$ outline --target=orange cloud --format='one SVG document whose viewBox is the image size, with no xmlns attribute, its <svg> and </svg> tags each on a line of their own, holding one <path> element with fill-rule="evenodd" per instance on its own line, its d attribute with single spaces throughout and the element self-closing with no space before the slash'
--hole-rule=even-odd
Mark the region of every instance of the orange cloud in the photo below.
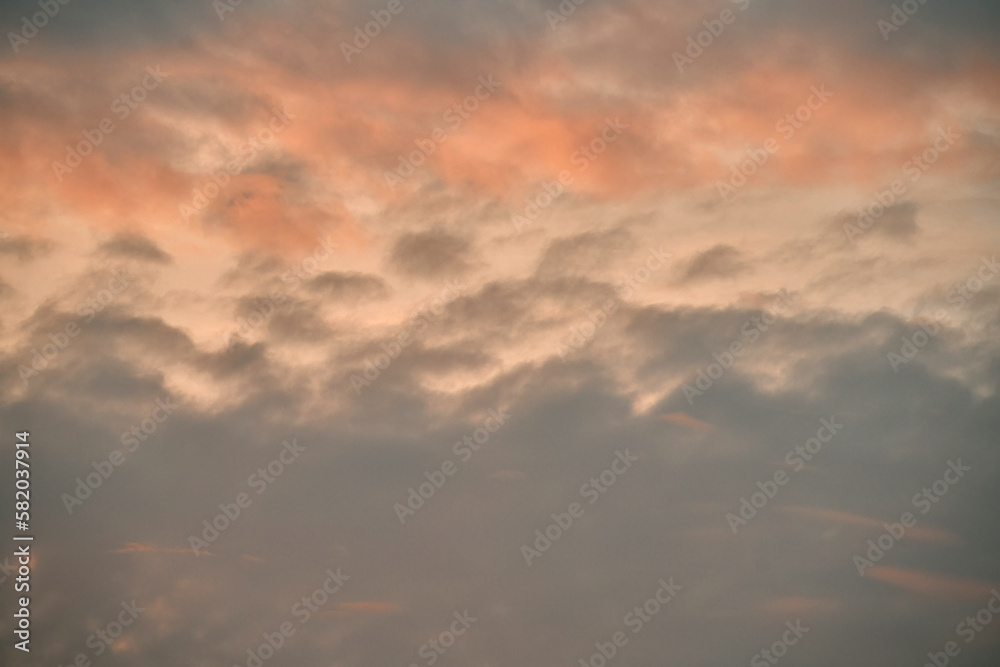
<svg viewBox="0 0 1000 667">
<path fill-rule="evenodd" d="M 712 424 L 702 421 L 681 412 L 677 412 L 664 415 L 659 415 L 655 418 L 665 421 L 690 429 L 705 433 L 713 431 L 715 428 Z"/>
<path fill-rule="evenodd" d="M 373 613 L 377 614 L 384 613 L 396 613 L 403 608 L 398 604 L 389 602 L 367 601 L 356 601 L 354 602 L 347 602 L 338 604 L 337 609 L 344 612 Z"/>
<path fill-rule="evenodd" d="M 803 614 L 809 612 L 833 612 L 839 610 L 842 606 L 841 601 L 831 598 L 784 597 L 768 600 L 764 607 L 766 611 L 782 614 Z"/>
<path fill-rule="evenodd" d="M 779 507 L 781 511 L 793 514 L 809 520 L 827 521 L 850 525 L 871 530 L 885 531 L 884 524 L 897 522 L 899 517 L 887 520 L 858 515 L 836 510 L 814 507 L 792 506 L 790 507 Z M 916 525 L 905 529 L 904 539 L 910 539 L 928 542 L 953 543 L 962 543 L 961 538 L 946 530 L 931 526 Z"/>
<path fill-rule="evenodd" d="M 993 588 L 998 585 L 994 582 L 950 575 L 945 575 L 910 569 L 879 566 L 867 568 L 865 575 L 909 591 L 927 595 L 954 597 L 979 597 L 988 596 Z"/>
<path fill-rule="evenodd" d="M 151 544 L 145 544 L 134 542 L 130 542 L 123 548 L 109 552 L 114 554 L 131 553 L 160 553 L 183 554 L 193 555 L 191 549 L 163 547 Z"/>
</svg>

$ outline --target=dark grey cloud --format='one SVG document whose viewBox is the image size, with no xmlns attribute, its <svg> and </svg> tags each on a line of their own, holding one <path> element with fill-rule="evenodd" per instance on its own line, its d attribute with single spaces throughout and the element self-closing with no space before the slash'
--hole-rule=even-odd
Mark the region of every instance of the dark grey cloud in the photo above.
<svg viewBox="0 0 1000 667">
<path fill-rule="evenodd" d="M 353 272 L 338 272 L 332 271 L 323 273 L 308 281 L 305 286 L 307 290 L 322 297 L 335 301 L 343 300 L 380 299 L 386 298 L 392 292 L 387 284 L 380 276 Z"/>
<path fill-rule="evenodd" d="M 688 261 L 680 277 L 681 282 L 690 282 L 732 277 L 748 270 L 749 266 L 743 259 L 743 254 L 732 246 L 725 244 L 719 244 L 698 254 Z"/>
<path fill-rule="evenodd" d="M 619 656 L 639 663 L 672 658 L 693 665 L 738 664 L 780 636 L 785 621 L 801 618 L 811 633 L 795 649 L 797 658 L 817 664 L 854 664 L 868 655 L 904 656 L 932 651 L 960 620 L 986 603 L 977 597 L 929 597 L 857 575 L 850 558 L 881 530 L 798 509 L 815 508 L 883 521 L 896 521 L 914 493 L 939 478 L 949 459 L 960 457 L 974 468 L 918 524 L 951 533 L 958 541 L 938 543 L 906 537 L 887 554 L 881 565 L 997 581 L 1000 533 L 989 517 L 998 468 L 996 398 L 978 398 L 948 370 L 935 371 L 930 355 L 953 351 L 949 364 L 965 364 L 960 339 L 941 335 L 904 374 L 894 374 L 884 356 L 906 324 L 886 314 L 856 321 L 802 313 L 775 327 L 758 350 L 808 359 L 797 371 L 809 379 L 810 391 L 765 391 L 737 365 L 692 408 L 677 392 L 638 416 L 610 378 L 624 359 L 583 352 L 578 362 L 522 366 L 455 398 L 444 416 L 418 385 L 381 378 L 345 410 L 315 411 L 309 398 L 313 378 L 283 374 L 253 388 L 227 409 L 211 411 L 170 391 L 140 362 L 90 352 L 90 344 L 114 349 L 128 340 L 177 338 L 158 324 L 108 320 L 75 363 L 48 371 L 67 393 L 47 398 L 36 392 L 0 408 L 4 423 L 30 423 L 45 474 L 37 480 L 39 528 L 38 558 L 48 566 L 36 594 L 38 632 L 61 640 L 39 645 L 39 657 L 64 664 L 81 650 L 94 625 L 112 621 L 120 601 L 135 599 L 148 613 L 126 632 L 148 662 L 164 661 L 184 650 L 217 662 L 244 663 L 246 649 L 291 616 L 292 605 L 321 584 L 327 567 L 341 567 L 351 578 L 316 617 L 300 627 L 278 655 L 301 664 L 324 664 L 332 655 L 392 663 L 420 662 L 418 647 L 447 628 L 453 612 L 468 609 L 478 619 L 448 657 L 537 665 L 584 659 L 621 626 L 624 615 L 653 595 L 662 576 L 685 586 Z M 667 332 L 691 331 L 669 356 L 698 359 L 754 312 L 676 312 L 651 308 L 626 318 L 630 345 L 653 354 Z M 786 452 L 814 434 L 820 419 L 836 415 L 845 428 L 736 536 L 723 517 L 779 467 Z M 59 499 L 165 396 L 179 407 L 71 517 Z M 624 447 L 639 459 L 585 513 L 528 569 L 519 549 L 580 495 L 580 486 L 602 471 Z M 402 526 L 392 508 L 446 458 L 459 463 L 452 446 L 480 426 L 487 408 L 506 409 L 511 418 Z M 253 502 L 202 558 L 173 551 L 240 491 L 250 491 Z M 410 347 L 394 364 L 477 366 L 458 343 Z M 282 441 L 293 437 L 307 449 L 258 497 L 247 485 L 248 476 L 279 454 Z M 210 358 L 194 349 L 172 356 L 218 364 L 254 350 L 238 346 Z M 684 411 L 712 426 L 703 433 L 655 417 Z M 991 645 L 984 635 L 966 653 L 970 665 L 989 666 Z M 86 411 L 59 409 L 78 393 L 98 390 L 102 396 Z M 107 665 L 134 664 L 135 654 L 115 652 L 101 657 Z M 898 641 L 866 638 L 870 627 L 881 627 Z M 316 367 L 313 373 L 334 378 L 344 369 Z M 92 577 L 72 577 L 73 566 L 87 568 Z M 384 611 L 356 611 L 377 601 Z M 165 551 L 128 550 L 131 543 Z"/>
<path fill-rule="evenodd" d="M 550 276 L 559 275 L 568 276 L 592 273 L 605 268 L 636 247 L 636 242 L 630 233 L 623 229 L 612 229 L 605 231 L 594 231 L 552 241 L 540 259 L 536 274 L 540 276 Z"/>
<path fill-rule="evenodd" d="M 465 273 L 471 266 L 472 243 L 467 239 L 450 233 L 442 229 L 433 229 L 428 231 L 406 234 L 396 240 L 391 251 L 390 260 L 393 268 L 411 277 L 430 279 L 449 277 Z"/>
<path fill-rule="evenodd" d="M 56 243 L 48 239 L 32 237 L 25 235 L 5 235 L 0 238 L 0 255 L 11 256 L 22 262 L 27 262 L 45 256 L 56 247 Z"/>
<path fill-rule="evenodd" d="M 284 268 L 284 264 L 277 256 L 256 252 L 247 252 L 242 254 L 237 258 L 236 265 L 225 272 L 220 279 L 220 283 L 224 286 L 253 284 L 264 281 L 262 279 L 271 278 Z"/>
<path fill-rule="evenodd" d="M 172 262 L 172 258 L 151 240 L 142 236 L 130 235 L 119 235 L 100 244 L 98 251 L 108 256 L 138 260 L 145 263 L 160 264 L 168 264 Z"/>
</svg>

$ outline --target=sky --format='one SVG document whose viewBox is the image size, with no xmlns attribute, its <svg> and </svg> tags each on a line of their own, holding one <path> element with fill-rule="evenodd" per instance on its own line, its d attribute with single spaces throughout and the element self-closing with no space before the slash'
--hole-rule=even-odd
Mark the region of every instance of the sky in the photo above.
<svg viewBox="0 0 1000 667">
<path fill-rule="evenodd" d="M 0 433 L 3 537 L 30 534 L 30 591 L 18 587 L 17 541 L 0 550 L 2 665 L 399 667 L 857 665 L 994 667 L 1000 654 L 1000 468 L 1000 225 L 1000 7 L 987 1 L 593 0 L 11 0 L 0 6 Z M 30 451 L 30 527 L 15 528 L 16 451 Z M 16 613 L 30 595 L 30 652 L 18 648 Z"/>
</svg>

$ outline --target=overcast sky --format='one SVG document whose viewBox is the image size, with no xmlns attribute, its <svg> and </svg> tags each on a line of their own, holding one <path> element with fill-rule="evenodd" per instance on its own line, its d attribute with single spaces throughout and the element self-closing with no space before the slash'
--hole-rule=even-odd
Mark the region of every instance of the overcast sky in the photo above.
<svg viewBox="0 0 1000 667">
<path fill-rule="evenodd" d="M 1000 351 L 1000 8 L 988 1 L 571 0 L 215 0 L 11 0 L 0 7 L 0 438 L 0 511 L 13 528 L 14 432 L 31 432 L 32 652 L 14 650 L 14 558 L 0 570 L 2 665 L 424 666 L 921 666 L 951 645 L 951 665 L 996 667 L 1000 645 L 1000 577 L 998 497 Z"/>
</svg>

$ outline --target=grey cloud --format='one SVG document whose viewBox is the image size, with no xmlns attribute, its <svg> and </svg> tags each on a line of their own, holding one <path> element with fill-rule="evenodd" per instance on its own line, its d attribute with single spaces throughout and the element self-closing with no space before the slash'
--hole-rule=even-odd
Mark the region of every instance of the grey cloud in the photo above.
<svg viewBox="0 0 1000 667">
<path fill-rule="evenodd" d="M 99 247 L 100 252 L 113 257 L 127 258 L 155 264 L 168 264 L 172 262 L 172 258 L 152 241 L 144 237 L 132 235 L 120 235 L 102 243 Z"/>
<path fill-rule="evenodd" d="M 749 267 L 743 259 L 743 254 L 735 248 L 726 244 L 719 244 L 702 252 L 689 260 L 680 277 L 681 282 L 690 282 L 731 277 L 747 271 Z"/>
<path fill-rule="evenodd" d="M 395 241 L 391 252 L 390 259 L 392 266 L 406 275 L 424 279 L 441 278 L 462 274 L 471 267 L 470 258 L 472 247 L 468 240 L 440 229 L 433 229 L 428 231 L 406 234 Z"/>
<path fill-rule="evenodd" d="M 44 256 L 50 253 L 56 246 L 55 242 L 47 239 L 33 237 L 25 235 L 6 235 L 0 238 L 0 255 L 7 255 L 12 256 L 21 262 L 27 262 Z"/>
<path fill-rule="evenodd" d="M 312 293 L 335 300 L 383 299 L 390 295 L 390 287 L 380 276 L 355 272 L 325 272 L 308 281 L 306 288 Z"/>
</svg>

